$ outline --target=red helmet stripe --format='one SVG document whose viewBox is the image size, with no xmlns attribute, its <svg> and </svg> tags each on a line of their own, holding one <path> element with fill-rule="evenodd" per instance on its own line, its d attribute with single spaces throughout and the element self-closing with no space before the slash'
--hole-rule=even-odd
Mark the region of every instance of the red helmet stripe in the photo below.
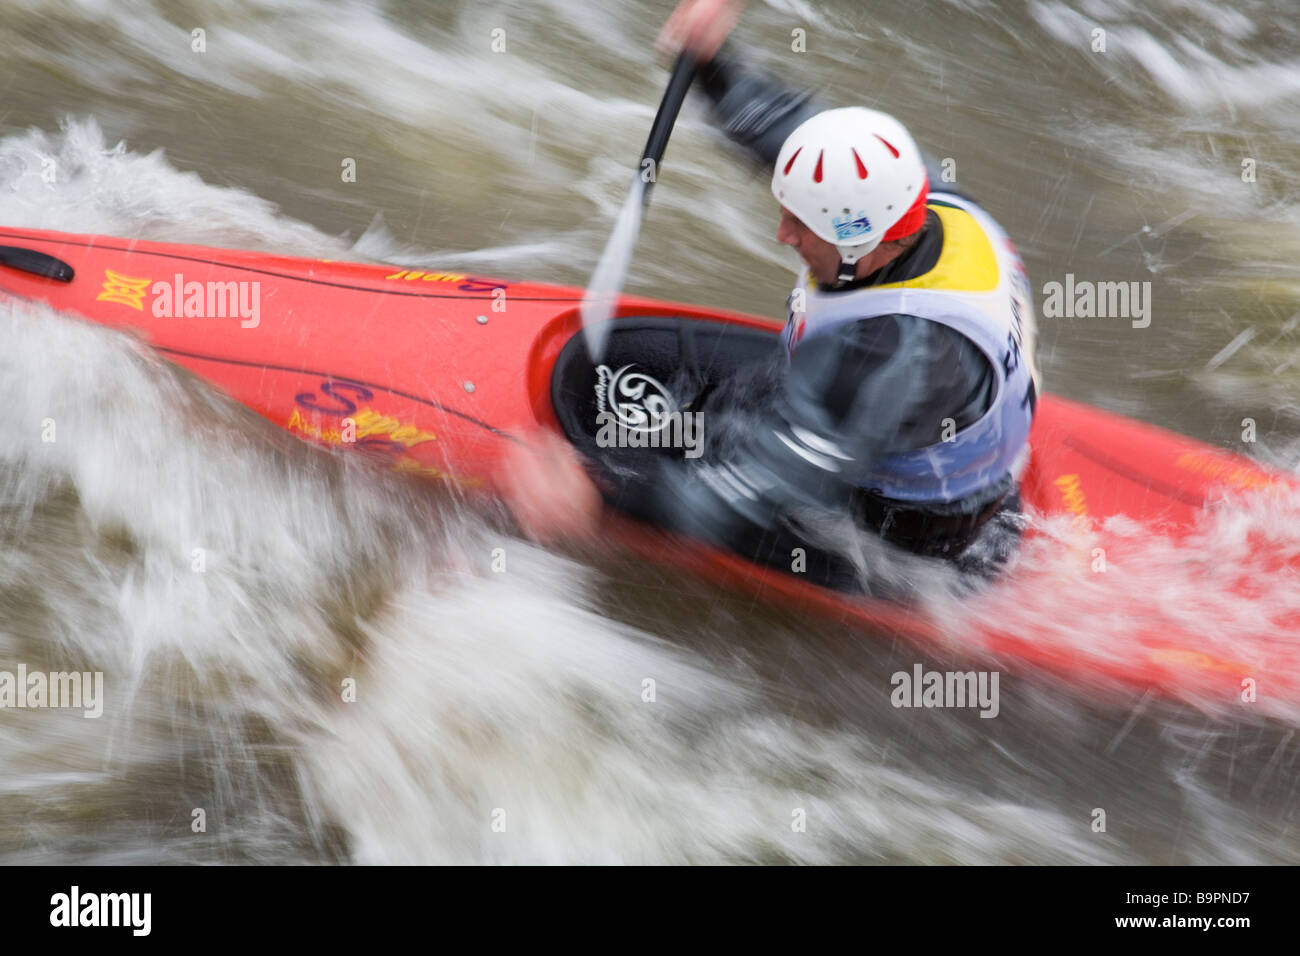
<svg viewBox="0 0 1300 956">
<path fill-rule="evenodd" d="M 784 168 L 784 175 L 789 175 L 792 167 L 796 159 L 802 150 L 802 145 L 796 149 L 796 150 Z"/>
<path fill-rule="evenodd" d="M 891 144 L 878 134 L 875 134 L 877 139 L 881 141 L 889 151 L 894 158 L 898 158 L 900 154 L 898 150 Z"/>
<path fill-rule="evenodd" d="M 852 149 L 853 156 L 855 161 L 859 178 L 865 180 L 868 176 L 868 172 L 860 157 L 856 151 L 856 149 Z"/>
<path fill-rule="evenodd" d="M 823 160 L 824 150 L 818 153 L 819 154 L 816 166 L 813 175 L 813 182 L 820 183 L 823 179 Z"/>
</svg>

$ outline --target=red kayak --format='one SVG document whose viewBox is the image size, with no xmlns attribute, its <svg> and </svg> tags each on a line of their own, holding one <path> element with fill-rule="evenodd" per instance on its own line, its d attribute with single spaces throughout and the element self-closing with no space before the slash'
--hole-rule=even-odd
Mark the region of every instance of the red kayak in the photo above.
<svg viewBox="0 0 1300 956">
<path fill-rule="evenodd" d="M 574 429 L 603 409 L 610 377 L 634 368 L 654 386 L 686 376 L 697 389 L 773 348 L 775 328 L 769 319 L 629 296 L 620 300 L 603 372 L 585 359 L 578 310 L 583 290 L 408 267 L 360 264 L 29 230 L 0 230 L 0 291 L 144 337 L 157 351 L 302 438 L 332 445 L 357 446 L 401 470 L 488 491 L 512 442 L 540 426 L 562 432 L 588 456 L 600 453 Z M 1260 540 L 1245 551 L 1251 561 L 1238 580 L 1205 556 L 1223 510 L 1294 509 L 1295 480 L 1196 441 L 1047 394 L 1039 404 L 1021 496 L 1032 519 L 1016 566 L 989 588 L 954 607 L 907 606 L 840 593 L 714 548 L 676 541 L 668 554 L 665 536 L 650 525 L 611 513 L 608 521 L 623 545 L 654 559 L 852 624 L 908 637 L 937 653 L 1053 672 L 1077 683 L 1147 689 L 1212 705 L 1231 706 L 1255 687 L 1262 699 L 1300 701 L 1300 605 L 1256 600 L 1251 590 L 1294 580 L 1300 557 Z M 1212 596 L 1203 608 L 1166 607 L 1142 586 L 1143 575 L 1183 576 L 1190 592 Z"/>
</svg>

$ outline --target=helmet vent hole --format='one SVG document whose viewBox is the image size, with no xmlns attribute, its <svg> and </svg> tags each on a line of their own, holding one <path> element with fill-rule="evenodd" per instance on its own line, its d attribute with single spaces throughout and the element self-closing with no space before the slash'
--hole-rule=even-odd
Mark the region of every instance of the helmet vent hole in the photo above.
<svg viewBox="0 0 1300 956">
<path fill-rule="evenodd" d="M 858 177 L 864 180 L 868 177 L 868 172 L 863 162 L 855 149 L 852 149 L 853 156 L 855 161 Z"/>
<path fill-rule="evenodd" d="M 788 176 L 795 161 L 802 150 L 802 146 L 799 146 L 791 157 L 784 168 L 784 175 Z"/>
<path fill-rule="evenodd" d="M 892 210 L 893 206 L 892 204 L 891 204 L 886 207 L 888 212 L 889 211 Z"/>
<path fill-rule="evenodd" d="M 876 137 L 889 151 L 893 158 L 899 158 L 900 153 L 895 147 L 877 133 Z"/>
<path fill-rule="evenodd" d="M 818 159 L 813 174 L 813 181 L 816 183 L 821 183 L 823 179 L 823 162 L 824 150 L 819 152 Z"/>
</svg>

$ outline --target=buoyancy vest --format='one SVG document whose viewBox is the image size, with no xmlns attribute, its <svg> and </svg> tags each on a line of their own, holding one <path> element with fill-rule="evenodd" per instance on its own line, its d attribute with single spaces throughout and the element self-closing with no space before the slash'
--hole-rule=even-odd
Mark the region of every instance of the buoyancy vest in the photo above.
<svg viewBox="0 0 1300 956">
<path fill-rule="evenodd" d="M 993 396 L 986 413 L 965 428 L 944 433 L 944 439 L 924 448 L 894 453 L 864 464 L 865 470 L 855 475 L 855 484 L 888 498 L 915 503 L 954 502 L 986 490 L 1020 468 L 1027 457 L 1027 440 L 1040 381 L 1035 361 L 1037 330 L 1029 283 L 1019 254 L 1002 228 L 974 202 L 951 194 L 933 191 L 927 203 L 943 224 L 943 245 L 934 267 L 920 276 L 888 284 L 841 291 L 823 291 L 804 269 L 790 300 L 790 313 L 782 336 L 789 356 L 808 341 L 846 325 L 895 314 L 906 314 L 948 326 L 974 343 L 989 360 L 995 375 Z"/>
</svg>

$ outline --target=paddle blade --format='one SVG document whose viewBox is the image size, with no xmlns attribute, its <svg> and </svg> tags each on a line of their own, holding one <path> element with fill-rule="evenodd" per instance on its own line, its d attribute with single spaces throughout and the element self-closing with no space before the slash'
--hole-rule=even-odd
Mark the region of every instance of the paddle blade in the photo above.
<svg viewBox="0 0 1300 956">
<path fill-rule="evenodd" d="M 602 358 L 609 330 L 608 322 L 612 316 L 625 281 L 628 267 L 640 233 L 646 184 L 638 174 L 619 213 L 618 219 L 589 282 L 581 308 L 581 314 L 588 354 L 593 362 L 599 362 Z"/>
</svg>

